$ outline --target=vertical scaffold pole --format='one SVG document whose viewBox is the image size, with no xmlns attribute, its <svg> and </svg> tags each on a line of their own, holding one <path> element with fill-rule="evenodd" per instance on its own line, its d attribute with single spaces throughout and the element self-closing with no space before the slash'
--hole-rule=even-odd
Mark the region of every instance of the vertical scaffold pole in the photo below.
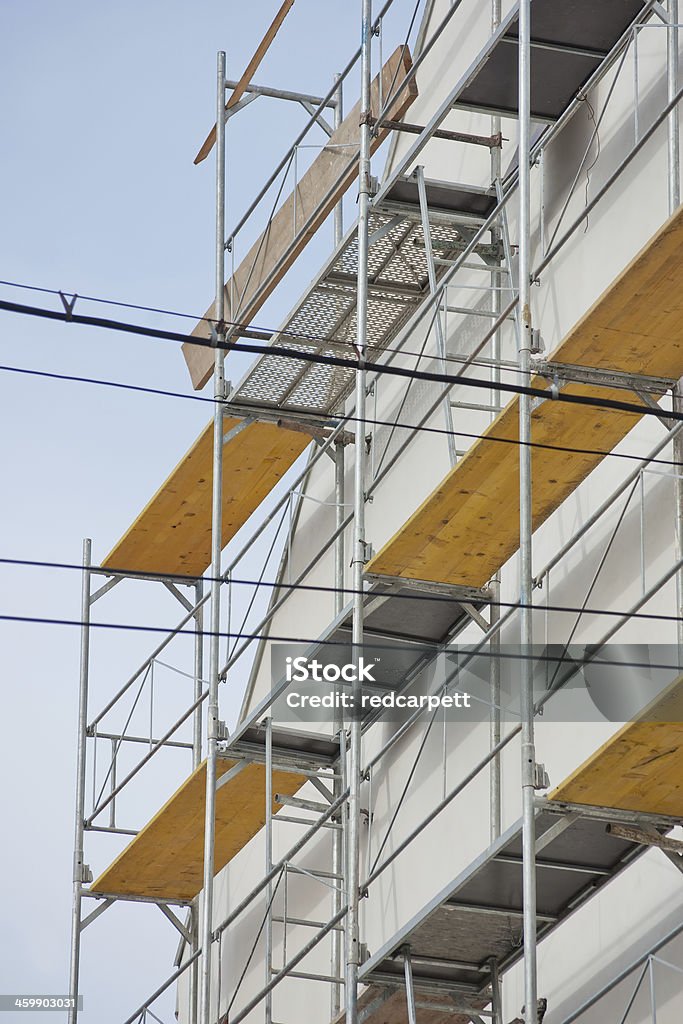
<svg viewBox="0 0 683 1024">
<path fill-rule="evenodd" d="M 362 651 L 364 606 L 362 592 L 364 567 L 366 559 L 365 524 L 365 451 L 366 368 L 368 278 L 367 273 L 369 214 L 371 194 L 370 139 L 371 99 L 371 0 L 361 0 L 362 23 L 361 36 L 361 97 L 358 216 L 357 335 L 356 343 L 358 360 L 355 394 L 354 534 L 353 547 L 353 613 L 352 628 L 353 658 L 359 659 Z M 359 913 L 360 858 L 359 849 L 361 762 L 360 683 L 358 677 L 353 685 L 353 706 L 350 725 L 349 788 L 346 868 L 348 892 L 348 911 L 346 919 L 346 979 L 345 992 L 347 1024 L 358 1024 L 358 977 L 360 960 Z"/>
<path fill-rule="evenodd" d="M 217 55 L 216 170 L 216 230 L 215 249 L 216 273 L 215 314 L 217 343 L 214 365 L 214 423 L 213 446 L 211 598 L 209 661 L 209 694 L 208 698 L 206 792 L 202 941 L 201 990 L 201 1024 L 210 1024 L 211 956 L 217 750 L 219 727 L 218 691 L 220 666 L 219 655 L 221 554 L 222 550 L 222 502 L 223 404 L 225 395 L 223 342 L 225 338 L 224 320 L 225 242 L 225 52 L 219 51 Z"/>
<path fill-rule="evenodd" d="M 521 768 L 523 827 L 523 908 L 525 1024 L 537 1024 L 537 1001 L 535 823 L 534 801 L 535 767 L 533 679 L 532 651 L 533 635 L 532 599 L 533 595 L 532 562 L 532 486 L 531 435 L 531 400 L 529 395 L 519 395 L 520 578 L 521 627 Z M 532 329 L 530 272 L 531 266 L 530 239 L 530 116 L 531 0 L 520 0 L 519 15 L 519 308 L 518 360 L 520 384 L 528 387 L 531 367 Z"/>
<path fill-rule="evenodd" d="M 203 606 L 199 607 L 203 597 L 203 580 L 199 579 L 195 586 L 195 628 L 196 632 L 194 649 L 194 690 L 193 701 L 197 701 L 201 695 L 203 687 L 204 669 Z M 199 1008 L 199 963 L 196 959 L 190 967 L 189 997 L 190 1024 L 197 1024 Z M 193 739 L 192 762 L 193 772 L 200 766 L 202 750 L 202 719 L 203 709 L 201 704 L 195 711 L 193 719 Z M 192 903 L 190 923 L 191 942 L 191 953 L 195 954 L 199 945 L 199 924 L 200 900 L 197 896 Z"/>
<path fill-rule="evenodd" d="M 345 830 L 344 808 L 342 807 L 339 816 L 339 820 L 334 823 L 338 825 L 333 831 L 333 872 L 336 877 L 333 883 L 333 916 L 342 910 L 344 895 L 343 880 L 346 876 L 344 852 Z M 339 753 L 338 772 L 333 787 L 335 801 L 346 788 L 345 760 L 346 756 L 346 732 L 342 721 L 338 730 Z M 331 934 L 331 972 L 333 977 L 340 978 L 343 968 L 343 953 L 342 932 L 336 927 Z M 337 1018 L 341 1010 L 341 997 L 342 987 L 337 981 L 331 985 L 331 1022 Z"/>
<path fill-rule="evenodd" d="M 199 579 L 195 586 L 195 604 L 196 610 L 194 616 L 196 632 L 194 650 L 194 684 L 193 701 L 197 702 L 201 696 L 203 688 L 204 668 L 204 645 L 203 628 L 204 608 L 201 604 L 204 591 L 203 579 Z M 202 709 L 201 704 L 195 712 L 193 718 L 192 766 L 194 771 L 198 768 L 201 761 L 202 747 Z"/>
<path fill-rule="evenodd" d="M 490 717 L 490 749 L 495 749 L 501 740 L 500 685 L 500 633 L 496 632 L 490 640 L 490 698 L 491 702 Z M 489 781 L 490 793 L 490 840 L 494 840 L 500 835 L 502 826 L 501 799 L 501 754 L 496 754 L 491 760 Z M 497 386 L 500 382 L 501 332 L 497 330 L 492 340 L 491 399 L 493 419 L 501 408 L 501 393 Z M 500 597 L 501 589 L 500 570 L 490 582 L 492 599 L 490 621 L 493 626 L 500 619 Z M 501 308 L 501 289 L 503 275 L 495 270 L 492 274 L 492 312 L 498 316 Z M 501 146 L 491 148 L 490 170 L 492 183 L 500 182 L 501 177 Z M 501 22 L 501 0 L 491 0 L 491 29 L 494 34 Z M 499 135 L 501 131 L 501 118 L 494 115 L 491 119 L 491 136 Z M 502 231 L 496 225 L 492 230 L 492 243 L 500 245 Z"/>
<path fill-rule="evenodd" d="M 332 840 L 332 871 L 336 878 L 332 891 L 332 915 L 336 916 L 342 908 L 344 894 L 338 880 L 343 876 L 344 854 L 344 836 L 342 828 L 334 828 Z M 335 494 L 336 526 L 339 530 L 343 523 L 345 514 L 345 455 L 343 439 L 335 444 Z M 335 615 L 340 614 L 345 604 L 344 584 L 345 580 L 345 554 L 344 531 L 340 530 L 335 545 Z M 340 930 L 334 929 L 331 934 L 331 975 L 338 979 L 341 975 L 343 960 L 343 949 Z M 341 1008 L 341 985 L 337 982 L 332 982 L 330 1001 L 331 1021 L 336 1018 Z M 340 708 L 334 708 L 333 730 L 334 736 L 342 736 L 344 727 L 343 715 Z M 343 790 L 341 784 L 341 759 L 346 757 L 345 743 L 340 756 L 340 769 L 333 783 L 333 792 L 335 801 Z"/>
<path fill-rule="evenodd" d="M 492 957 L 489 962 L 491 981 L 492 1024 L 503 1024 L 502 998 L 500 976 L 497 961 Z"/>
<path fill-rule="evenodd" d="M 680 143 L 679 110 L 676 106 L 671 112 L 668 119 L 668 159 L 669 181 L 669 213 L 672 214 L 680 204 Z M 667 63 L 668 95 L 669 103 L 673 100 L 678 90 L 679 68 L 679 0 L 668 0 L 668 9 L 669 25 L 667 31 Z"/>
<path fill-rule="evenodd" d="M 265 861 L 265 870 L 267 876 L 271 870 L 273 865 L 273 760 L 272 719 L 270 715 L 266 720 L 265 749 L 265 846 L 266 850 Z M 273 891 L 273 883 L 269 881 L 265 890 L 266 908 L 265 937 L 265 987 L 269 986 L 272 979 L 273 955 L 273 915 L 272 911 Z M 272 1024 L 272 990 L 268 990 L 265 999 L 265 1024 Z"/>
<path fill-rule="evenodd" d="M 343 438 L 336 442 L 334 451 L 335 461 L 335 493 L 336 527 L 339 531 L 335 544 L 335 616 L 341 612 L 345 603 L 344 585 L 345 579 L 345 541 L 344 532 L 341 528 L 345 514 L 345 448 Z M 333 831 L 332 871 L 339 879 L 343 874 L 344 852 L 344 835 L 342 829 L 336 827 Z M 341 976 L 343 952 L 340 930 L 334 929 L 331 934 L 331 975 L 336 978 Z M 341 75 L 337 74 L 335 80 L 337 84 L 333 128 L 338 129 L 343 121 L 343 88 Z M 334 236 L 335 248 L 341 242 L 343 235 L 343 202 L 341 198 L 334 211 Z M 335 1019 L 341 1010 L 341 986 L 336 982 L 331 985 L 331 1020 Z M 332 891 L 332 913 L 334 917 L 341 909 L 343 902 L 343 891 L 337 880 Z M 335 708 L 333 728 L 335 735 L 339 735 L 344 725 L 341 710 Z M 342 791 L 339 777 L 333 787 L 335 800 Z M 345 746 L 342 756 L 346 756 Z"/>
<path fill-rule="evenodd" d="M 678 561 L 683 557 L 683 441 L 678 433 L 673 441 L 675 512 L 675 556 Z M 678 664 L 683 667 L 683 570 L 679 570 L 676 575 L 677 621 Z M 675 386 L 673 390 L 673 410 L 677 413 L 683 413 L 683 377 Z"/>
<path fill-rule="evenodd" d="M 343 609 L 345 602 L 344 584 L 345 580 L 345 542 L 343 526 L 345 515 L 345 447 L 343 438 L 335 442 L 334 456 L 335 462 L 335 506 L 336 518 L 335 527 L 339 532 L 335 542 L 335 615 L 339 614 Z"/>
<path fill-rule="evenodd" d="M 86 745 L 89 671 L 91 554 L 92 542 L 86 537 L 83 541 L 82 556 L 81 621 L 78 713 L 76 794 L 74 820 L 73 887 L 69 994 L 73 999 L 73 1006 L 69 1009 L 68 1024 L 76 1024 L 78 1015 L 79 979 L 81 931 L 81 890 L 85 880 L 84 863 L 84 834 L 86 775 Z"/>
<path fill-rule="evenodd" d="M 669 189 L 669 215 L 673 214 L 680 204 L 680 144 L 679 111 L 677 106 L 671 113 L 668 120 L 668 167 Z M 668 95 L 669 101 L 673 100 L 678 90 L 679 70 L 679 0 L 669 0 L 668 5 L 669 26 L 667 32 L 667 61 Z M 675 512 L 676 559 L 681 559 L 683 550 L 683 440 L 677 435 L 673 441 Z M 683 572 L 679 571 L 676 576 L 677 614 L 679 618 L 677 625 L 677 639 L 679 664 L 683 664 L 683 578 Z M 673 389 L 673 409 L 677 412 L 683 411 L 683 379 Z"/>
</svg>

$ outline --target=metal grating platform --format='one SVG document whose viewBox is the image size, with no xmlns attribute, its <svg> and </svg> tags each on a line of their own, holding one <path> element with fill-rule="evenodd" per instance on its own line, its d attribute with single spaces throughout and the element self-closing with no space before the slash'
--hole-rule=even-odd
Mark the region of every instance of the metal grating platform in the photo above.
<svg viewBox="0 0 683 1024">
<path fill-rule="evenodd" d="M 531 113 L 533 118 L 544 121 L 553 121 L 559 117 L 633 22 L 650 14 L 641 0 L 545 0 L 534 0 L 531 7 Z M 518 109 L 518 13 L 516 8 L 504 21 L 487 54 L 460 93 L 456 106 L 515 117 Z"/>
<path fill-rule="evenodd" d="M 356 311 L 358 255 L 356 227 L 350 231 L 271 343 L 301 352 L 349 358 L 349 369 L 307 363 L 279 356 L 261 355 L 230 396 L 231 407 L 249 406 L 300 412 L 333 413 L 352 390 L 357 359 L 354 346 L 357 328 Z M 368 359 L 372 363 L 391 342 L 429 292 L 428 269 L 416 185 L 409 179 L 397 182 L 387 197 L 382 210 L 372 212 L 370 219 L 368 323 Z M 467 241 L 461 225 L 481 222 L 496 203 L 491 191 L 438 182 L 426 183 L 433 246 L 444 259 L 455 257 Z M 436 277 L 441 278 L 449 268 L 437 264 Z"/>
<path fill-rule="evenodd" d="M 522 821 L 515 824 L 463 871 L 360 968 L 360 981 L 369 984 L 402 982 L 404 970 L 402 948 L 409 946 L 416 985 L 473 992 L 483 991 L 490 981 L 488 962 L 493 957 L 502 971 L 522 957 Z M 537 837 L 541 837 L 562 822 L 567 827 L 550 837 L 537 858 L 537 923 L 539 940 L 545 937 L 564 919 L 635 859 L 643 847 L 609 835 L 604 821 L 588 818 L 561 817 L 544 809 L 537 817 Z"/>
</svg>

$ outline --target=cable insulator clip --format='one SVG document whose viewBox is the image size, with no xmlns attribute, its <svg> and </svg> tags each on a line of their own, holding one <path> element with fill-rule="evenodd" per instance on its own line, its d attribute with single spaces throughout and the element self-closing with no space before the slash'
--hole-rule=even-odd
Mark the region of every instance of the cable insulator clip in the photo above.
<svg viewBox="0 0 683 1024">
<path fill-rule="evenodd" d="M 77 293 L 73 294 L 72 298 L 69 301 L 60 289 L 59 295 L 66 313 L 66 320 L 68 321 L 72 320 L 73 311 L 78 297 Z"/>
</svg>

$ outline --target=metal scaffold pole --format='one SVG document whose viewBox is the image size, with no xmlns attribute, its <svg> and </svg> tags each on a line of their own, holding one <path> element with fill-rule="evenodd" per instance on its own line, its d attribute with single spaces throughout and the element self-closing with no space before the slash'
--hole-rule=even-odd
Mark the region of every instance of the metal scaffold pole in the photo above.
<svg viewBox="0 0 683 1024">
<path fill-rule="evenodd" d="M 497 630 L 490 641 L 491 658 L 490 663 L 490 749 L 495 750 L 501 740 L 500 687 L 500 634 Z M 501 807 L 501 767 L 500 754 L 492 758 L 490 769 L 490 837 L 493 842 L 500 835 L 502 818 Z M 497 386 L 500 382 L 501 332 L 497 331 L 493 336 L 491 353 L 493 362 L 491 372 L 492 390 L 491 394 L 492 420 L 501 409 L 501 393 Z M 501 589 L 500 570 L 490 582 L 492 599 L 490 621 L 493 626 L 500 618 L 500 595 Z M 497 318 L 501 311 L 501 295 L 502 275 L 498 270 L 491 274 L 493 287 L 491 292 L 492 302 L 491 309 Z M 499 182 L 501 177 L 501 146 L 491 147 L 491 179 L 493 183 Z M 501 21 L 501 0 L 491 0 L 491 29 L 494 34 Z M 501 118 L 494 115 L 491 119 L 491 136 L 499 135 L 501 131 Z M 502 231 L 496 225 L 491 232 L 492 244 L 500 244 Z"/>
<path fill-rule="evenodd" d="M 84 539 L 82 554 L 81 631 L 79 681 L 76 794 L 75 804 L 74 833 L 73 887 L 69 995 L 74 999 L 69 1011 L 68 1024 L 76 1024 L 78 1015 L 79 978 L 81 931 L 81 890 L 85 880 L 84 847 L 85 796 L 86 786 L 86 743 L 89 671 L 90 622 L 91 539 Z"/>
<path fill-rule="evenodd" d="M 195 610 L 194 615 L 196 632 L 194 658 L 194 682 L 193 701 L 197 702 L 202 695 L 204 672 L 204 650 L 203 623 L 204 618 L 203 597 L 203 580 L 198 580 L 195 586 Z M 193 717 L 192 764 L 193 770 L 197 769 L 201 761 L 202 745 L 202 707 L 198 706 Z"/>
<path fill-rule="evenodd" d="M 343 909 L 345 894 L 343 881 L 346 877 L 345 868 L 345 838 L 346 832 L 345 809 L 342 804 L 336 820 L 342 826 L 333 830 L 333 872 L 336 876 L 333 892 L 333 916 L 337 916 Z M 339 767 L 333 790 L 335 802 L 339 801 L 346 788 L 346 757 L 347 735 L 342 722 L 338 733 L 339 749 Z M 335 978 L 341 978 L 344 959 L 343 934 L 339 929 L 334 929 L 331 934 L 331 953 L 332 973 Z M 332 1022 L 338 1017 L 342 1006 L 342 985 L 335 981 L 331 987 L 331 1000 L 330 1005 Z"/>
<path fill-rule="evenodd" d="M 345 603 L 344 585 L 345 579 L 345 547 L 344 538 L 345 498 L 345 451 L 343 439 L 335 443 L 335 495 L 336 527 L 339 532 L 335 544 L 335 615 L 340 615 Z M 337 915 L 343 906 L 344 894 L 338 879 L 343 877 L 344 857 L 344 835 L 342 829 L 334 829 L 332 841 L 332 870 L 336 880 L 332 892 L 332 915 Z M 331 934 L 331 973 L 336 979 L 341 976 L 343 961 L 343 947 L 340 930 L 336 929 Z M 333 726 L 334 735 L 340 737 L 341 744 L 340 755 L 340 765 L 346 754 L 343 712 L 335 708 Z M 336 1018 L 341 1009 L 341 985 L 336 982 L 331 985 L 331 997 L 330 1008 L 332 1021 Z M 338 772 L 333 785 L 334 799 L 338 798 L 342 791 L 340 772 Z"/>
<path fill-rule="evenodd" d="M 523 828 L 523 915 L 525 1024 L 536 1024 L 537 981 L 536 886 L 535 853 L 535 756 L 532 646 L 533 641 L 532 510 L 531 401 L 530 395 L 519 395 L 519 455 L 520 557 L 519 561 L 521 618 L 521 772 Z M 518 360 L 520 384 L 528 387 L 530 377 L 532 340 L 531 293 L 530 144 L 530 124 L 531 0 L 520 0 L 519 13 L 519 277 Z"/>
<path fill-rule="evenodd" d="M 204 668 L 204 650 L 203 623 L 204 616 L 203 599 L 204 580 L 199 579 L 195 585 L 195 606 L 196 610 L 194 615 L 196 631 L 194 658 L 194 686 L 193 701 L 198 702 L 203 690 Z M 190 1024 L 197 1024 L 199 1008 L 199 963 L 196 958 L 190 967 L 189 996 Z M 202 750 L 202 720 L 203 708 L 200 703 L 196 709 L 193 719 L 192 762 L 193 772 L 200 766 Z M 199 947 L 199 928 L 200 900 L 197 896 L 193 902 L 190 913 L 191 953 L 195 954 Z"/>
<path fill-rule="evenodd" d="M 679 114 L 678 107 L 674 107 L 669 116 L 668 123 L 668 159 L 669 181 L 669 214 L 673 213 L 680 204 L 680 143 Z M 667 31 L 667 62 L 668 96 L 669 103 L 676 97 L 679 85 L 679 0 L 668 0 L 668 7 L 669 25 Z"/>
<path fill-rule="evenodd" d="M 335 615 L 340 615 L 345 603 L 344 583 L 345 579 L 345 543 L 344 522 L 346 509 L 345 502 L 345 446 L 343 437 L 336 441 L 334 451 L 335 479 L 335 524 L 338 534 L 335 543 Z M 332 871 L 338 879 L 343 877 L 344 857 L 344 832 L 336 828 L 333 833 Z M 331 974 L 338 979 L 341 975 L 343 960 L 343 945 L 340 931 L 336 929 L 331 932 Z M 343 119 L 343 89 L 342 76 L 338 74 L 334 76 L 337 84 L 334 123 L 335 131 L 340 127 Z M 334 208 L 334 242 L 337 247 L 343 239 L 343 199 Z M 341 1009 L 341 985 L 336 982 L 331 985 L 330 1002 L 331 1019 L 335 1020 Z M 340 884 L 335 883 L 332 893 L 332 916 L 339 913 L 343 905 L 344 894 Z M 344 724 L 341 709 L 335 709 L 334 734 L 342 737 Z M 341 782 L 338 776 L 333 785 L 334 798 L 337 799 L 342 791 Z M 346 747 L 343 741 L 339 760 L 346 757 Z"/>
<path fill-rule="evenodd" d="M 266 718 L 265 753 L 266 762 L 265 767 L 265 874 L 269 877 L 273 866 L 273 751 L 272 716 Z M 272 1024 L 273 1019 L 272 1006 L 272 991 L 268 987 L 272 981 L 273 967 L 273 914 L 272 907 L 274 891 L 272 881 L 268 881 L 265 891 L 266 909 L 264 966 L 266 994 L 265 999 L 265 1024 Z"/>
<path fill-rule="evenodd" d="M 501 984 L 498 966 L 496 959 L 492 958 L 489 962 L 491 981 L 491 1002 L 493 1018 L 491 1024 L 503 1024 L 503 1014 L 502 1003 Z"/>
<path fill-rule="evenodd" d="M 668 168 L 669 190 L 669 215 L 673 214 L 680 204 L 680 135 L 678 106 L 673 108 L 668 120 Z M 679 87 L 679 0 L 668 0 L 667 59 L 668 97 L 669 103 L 675 98 Z M 675 557 L 681 559 L 683 551 L 683 441 L 678 434 L 673 440 L 675 520 Z M 677 624 L 677 639 L 679 664 L 683 664 L 683 578 L 683 572 L 678 572 L 676 578 L 677 613 L 679 617 Z M 672 397 L 673 409 L 677 412 L 683 411 L 683 379 L 673 388 Z"/>
<path fill-rule="evenodd" d="M 354 659 L 359 659 L 362 651 L 364 606 L 362 592 L 364 567 L 366 559 L 365 520 L 365 454 L 366 369 L 365 365 L 367 337 L 369 212 L 371 195 L 370 139 L 371 125 L 371 0 L 361 0 L 362 22 L 361 45 L 361 98 L 358 217 L 357 330 L 356 342 L 358 361 L 355 392 L 355 455 L 354 474 L 353 599 L 352 639 Z M 359 847 L 361 765 L 360 672 L 353 685 L 353 705 L 350 727 L 349 787 L 346 874 L 348 890 L 348 911 L 346 919 L 346 969 L 345 1002 L 347 1024 L 358 1024 L 358 976 L 360 960 L 359 915 L 360 856 Z"/>
<path fill-rule="evenodd" d="M 211 597 L 209 664 L 209 689 L 207 719 L 207 749 L 203 900 L 200 1024 L 210 1024 L 211 958 L 217 747 L 219 732 L 218 690 L 220 669 L 219 644 L 222 534 L 222 494 L 223 404 L 225 397 L 224 364 L 224 350 L 220 347 L 225 337 L 224 321 L 225 239 L 225 52 L 220 51 L 217 56 L 216 172 L 216 279 L 215 312 L 217 344 L 214 363 L 214 421 L 213 444 Z"/>
</svg>

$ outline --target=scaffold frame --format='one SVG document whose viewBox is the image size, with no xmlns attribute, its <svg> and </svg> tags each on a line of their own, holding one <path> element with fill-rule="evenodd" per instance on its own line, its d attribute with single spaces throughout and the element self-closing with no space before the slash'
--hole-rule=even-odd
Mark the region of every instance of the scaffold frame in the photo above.
<svg viewBox="0 0 683 1024">
<path fill-rule="evenodd" d="M 398 96 L 380 96 L 380 110 L 372 110 L 372 47 L 393 0 L 373 16 L 371 0 L 362 0 L 361 47 L 324 98 L 248 85 L 247 102 L 263 94 L 298 103 L 311 115 L 306 126 L 230 235 L 225 230 L 225 94 L 236 83 L 226 80 L 225 54 L 217 60 L 216 204 L 211 541 L 210 577 L 92 565 L 91 541 L 84 540 L 70 993 L 78 996 L 81 933 L 119 899 L 155 903 L 181 937 L 175 971 L 124 1023 L 143 1022 L 154 1001 L 189 971 L 190 1024 L 212 1024 L 212 950 L 242 913 L 263 901 L 264 987 L 232 1012 L 253 948 L 231 994 L 229 1024 L 238 1024 L 263 1004 L 266 1024 L 273 1024 L 272 991 L 290 976 L 330 985 L 330 1019 L 359 1024 L 399 991 L 406 1002 L 406 1020 L 416 1024 L 452 996 L 448 1020 L 502 1024 L 501 974 L 519 959 L 524 961 L 525 1024 L 537 1024 L 537 943 L 551 928 L 538 907 L 537 883 L 547 831 L 557 834 L 594 820 L 662 831 L 683 823 L 683 818 L 607 807 L 549 806 L 536 795 L 543 787 L 534 745 L 533 614 L 540 589 L 574 546 L 636 486 L 657 456 L 672 443 L 675 463 L 683 461 L 683 426 L 658 405 L 664 432 L 660 440 L 539 572 L 532 557 L 532 396 L 518 397 L 520 599 L 505 611 L 500 607 L 500 567 L 479 587 L 373 574 L 365 522 L 366 506 L 417 433 L 441 411 L 453 467 L 462 459 L 452 432 L 453 393 L 483 359 L 489 374 L 489 405 L 475 405 L 494 419 L 501 413 L 503 374 L 515 372 L 523 385 L 540 369 L 557 384 L 557 367 L 538 364 L 531 288 L 661 126 L 667 128 L 669 213 L 680 205 L 678 1 L 645 0 L 606 50 L 572 55 L 590 63 L 585 80 L 540 134 L 533 135 L 533 0 L 520 0 L 503 19 L 499 0 L 492 0 L 490 39 L 423 128 L 388 117 Z M 504 733 L 500 716 L 500 679 L 492 668 L 489 750 L 408 835 L 364 874 L 360 862 L 361 790 L 399 740 L 427 720 L 424 710 L 413 714 L 367 763 L 363 758 L 363 738 L 372 721 L 335 722 L 335 732 L 313 741 L 279 733 L 271 712 L 284 682 L 251 709 L 253 671 L 238 728 L 229 736 L 219 713 L 219 687 L 269 629 L 276 614 L 324 554 L 334 549 L 335 618 L 315 643 L 334 642 L 335 629 L 350 632 L 351 650 L 359 653 L 367 636 L 369 598 L 408 599 L 401 586 L 437 600 L 459 602 L 464 614 L 435 640 L 434 651 L 443 651 L 467 622 L 477 622 L 482 632 L 474 650 L 488 646 L 495 658 L 503 628 L 518 621 L 523 666 L 520 723 Z M 364 962 L 359 907 L 377 879 L 424 829 L 483 772 L 489 772 L 490 849 L 482 853 L 482 864 L 508 855 L 513 837 L 521 880 L 522 953 L 492 956 L 475 984 L 425 971 L 411 942 L 411 928 L 389 938 L 382 953 Z M 358 220 L 344 235 L 341 202 L 334 208 L 334 253 L 302 301 L 269 342 L 292 350 L 292 358 L 264 353 L 234 390 L 225 381 L 226 344 L 248 326 L 227 323 L 225 313 L 226 251 L 233 260 L 238 235 L 278 181 L 280 189 L 307 134 L 332 109 L 337 129 L 342 121 L 345 83 L 359 70 L 361 124 L 357 154 Z M 158 751 L 171 748 L 189 752 L 196 772 L 206 747 L 206 781 L 202 893 L 175 898 L 85 888 L 91 880 L 83 842 L 89 829 L 136 836 L 115 823 L 116 798 Z M 642 131 L 634 98 L 634 144 L 613 173 L 560 231 L 591 146 L 585 152 L 549 241 L 542 224 L 543 258 L 533 266 L 531 210 L 534 171 L 541 196 L 545 185 L 545 154 L 593 87 L 610 71 L 620 74 L 630 53 L 637 71 L 639 32 L 653 27 L 667 33 L 667 97 L 651 124 Z M 277 500 L 226 567 L 222 559 L 222 478 L 226 415 L 241 421 L 293 424 L 316 443 L 303 468 L 277 492 Z M 287 552 L 285 544 L 267 612 L 243 638 L 239 629 L 225 662 L 221 664 L 222 602 L 246 553 L 280 518 L 269 558 L 291 507 L 289 534 L 295 531 L 306 480 L 327 455 L 335 463 L 335 528 L 293 579 L 283 575 Z M 160 582 L 184 608 L 180 622 L 94 717 L 89 718 L 91 607 L 124 579 Z M 261 880 L 218 925 L 212 913 L 217 789 L 245 764 L 264 766 L 264 872 Z M 391 451 L 393 429 L 377 469 L 368 449 L 369 401 L 381 379 L 381 366 L 409 352 L 408 343 L 424 327 L 435 348 L 429 357 L 442 369 L 457 361 L 458 378 L 435 389 L 427 408 Z M 194 634 L 192 702 L 160 736 L 130 736 L 105 726 L 106 715 L 149 681 L 164 649 L 190 625 Z M 448 186 L 475 197 L 475 207 L 448 207 L 442 183 L 426 181 L 418 157 L 432 138 L 490 148 L 492 181 L 482 187 Z M 518 159 L 506 176 L 502 174 L 501 121 L 511 110 L 462 100 L 499 45 L 509 48 L 512 30 L 518 57 Z M 330 888 L 331 917 L 313 923 L 275 912 L 275 898 L 295 872 Z M 676 583 L 678 616 L 683 620 L 683 475 L 674 473 L 675 561 L 605 633 L 596 650 L 671 580 Z M 522 816 L 519 826 L 502 833 L 500 754 L 515 740 L 520 741 Z M 638 373 L 626 382 L 593 373 L 592 387 L 635 389 L 648 408 L 667 391 L 673 412 L 682 411 L 679 381 Z M 375 188 L 370 157 L 378 132 L 396 136 L 404 129 L 416 137 L 384 183 Z M 458 103 L 491 114 L 491 136 L 446 140 L 442 122 Z M 303 311 L 329 289 L 345 290 L 345 304 L 323 335 L 302 329 Z M 488 320 L 471 352 L 450 356 L 445 342 L 448 313 Z M 110 744 L 109 790 L 87 807 L 87 749 L 91 741 Z M 314 934 L 277 968 L 273 961 L 273 929 L 294 923 Z M 474 266 L 486 276 L 487 305 L 457 306 L 448 297 Z M 330 872 L 309 872 L 296 859 L 325 829 L 333 836 Z M 410 89 L 425 58 L 466 0 L 455 0 L 433 34 L 425 38 L 399 89 Z M 273 790 L 274 771 L 300 772 L 318 791 L 316 802 Z M 300 351 L 345 355 L 349 365 L 330 381 L 316 364 L 295 363 Z M 295 823 L 304 831 L 283 857 L 274 859 L 273 830 L 279 820 Z M 149 747 L 123 781 L 116 777 L 116 755 L 124 741 Z M 410 265 L 402 246 L 410 248 L 415 285 L 382 277 L 392 258 Z M 324 941 L 330 941 L 330 967 L 325 974 L 305 970 L 303 960 Z M 392 301 L 401 308 L 382 334 L 374 334 L 369 310 Z M 514 269 L 506 211 L 518 202 L 518 257 Z M 500 336 L 507 329 L 517 338 L 517 363 L 504 359 Z M 651 985 L 657 946 L 634 965 Z M 353 453 L 353 495 L 344 495 L 345 452 Z M 627 848 L 620 871 L 648 845 L 642 837 Z M 562 366 L 566 381 L 577 383 L 587 368 Z M 360 985 L 380 986 L 379 994 L 359 1000 Z M 390 977 L 382 969 L 389 948 L 396 961 Z M 192 742 L 174 737 L 186 722 L 192 729 Z M 351 552 L 351 587 L 345 587 L 346 549 Z M 597 114 L 596 130 L 610 103 L 612 89 Z M 539 833 L 538 824 L 555 814 L 558 822 Z M 218 763 L 225 757 L 236 759 L 221 777 Z M 263 379 L 274 381 L 272 395 L 263 399 Z M 83 902 L 93 898 L 97 907 L 83 917 Z M 94 821 L 108 807 L 108 826 Z M 678 622 L 678 644 L 683 647 L 683 621 Z"/>
</svg>

